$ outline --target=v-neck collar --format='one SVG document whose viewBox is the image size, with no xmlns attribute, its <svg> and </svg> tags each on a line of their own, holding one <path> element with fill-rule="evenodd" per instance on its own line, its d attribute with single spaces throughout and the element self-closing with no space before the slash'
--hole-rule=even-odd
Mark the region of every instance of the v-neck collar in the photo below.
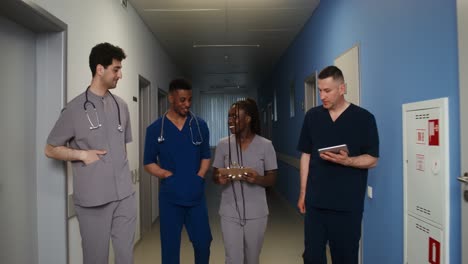
<svg viewBox="0 0 468 264">
<path fill-rule="evenodd" d="M 350 103 L 346 109 L 334 120 L 333 119 L 331 115 L 329 110 L 324 108 L 323 108 L 326 112 L 331 123 L 332 122 L 334 124 L 338 122 L 347 111 L 348 113 L 348 110 L 352 107 L 353 107 L 354 104 L 352 103 Z"/>
<path fill-rule="evenodd" d="M 189 119 L 188 116 L 185 120 L 183 125 L 181 129 L 178 128 L 175 123 L 166 116 L 163 117 L 166 118 L 173 127 L 176 128 L 177 131 L 182 132 L 186 126 Z"/>
<path fill-rule="evenodd" d="M 254 133 L 254 136 L 251 141 L 245 149 L 242 149 L 241 147 L 241 151 L 243 152 L 247 152 L 247 150 L 249 150 L 251 148 L 252 142 L 253 144 L 257 137 L 257 134 Z M 235 141 L 235 135 L 233 134 L 230 136 L 234 137 L 232 139 L 234 143 L 234 146 L 236 142 Z"/>
</svg>

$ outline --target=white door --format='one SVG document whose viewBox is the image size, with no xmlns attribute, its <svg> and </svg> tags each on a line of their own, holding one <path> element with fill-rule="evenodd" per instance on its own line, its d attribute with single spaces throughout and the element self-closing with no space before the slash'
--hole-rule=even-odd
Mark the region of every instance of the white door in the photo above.
<svg viewBox="0 0 468 264">
<path fill-rule="evenodd" d="M 460 101 L 460 117 L 461 123 L 460 125 L 461 129 L 460 133 L 461 137 L 461 171 L 463 175 L 461 185 L 462 191 L 461 204 L 462 246 L 462 264 L 468 264 L 468 176 L 468 114 L 466 114 L 468 110 L 468 75 L 466 74 L 468 71 L 468 0 L 457 0 L 458 37 L 459 57 L 459 79 Z"/>
</svg>

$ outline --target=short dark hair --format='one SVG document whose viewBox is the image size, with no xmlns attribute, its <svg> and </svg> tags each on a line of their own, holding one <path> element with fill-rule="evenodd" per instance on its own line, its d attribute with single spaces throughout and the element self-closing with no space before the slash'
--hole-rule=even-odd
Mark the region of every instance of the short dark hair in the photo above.
<svg viewBox="0 0 468 264">
<path fill-rule="evenodd" d="M 332 76 L 333 80 L 339 80 L 344 82 L 344 77 L 342 72 L 338 67 L 331 65 L 333 66 L 328 66 L 321 70 L 321 71 L 318 76 L 318 79 L 325 79 Z"/>
<path fill-rule="evenodd" d="M 169 85 L 169 93 L 171 93 L 177 90 L 192 90 L 192 87 L 191 82 L 184 78 L 176 78 L 171 81 Z"/>
<path fill-rule="evenodd" d="M 120 61 L 126 58 L 126 54 L 124 52 L 120 47 L 111 44 L 106 42 L 104 43 L 100 43 L 93 47 L 89 56 L 89 64 L 93 78 L 96 73 L 96 68 L 98 64 L 102 65 L 106 68 L 113 63 L 113 59 Z"/>
<path fill-rule="evenodd" d="M 233 104 L 232 106 L 236 106 L 240 109 L 244 110 L 244 111 L 247 115 L 251 117 L 250 129 L 256 134 L 259 135 L 261 134 L 261 130 L 259 113 L 257 105 L 255 101 L 256 100 L 250 99 L 252 98 L 248 98 L 244 100 L 241 100 Z"/>
</svg>

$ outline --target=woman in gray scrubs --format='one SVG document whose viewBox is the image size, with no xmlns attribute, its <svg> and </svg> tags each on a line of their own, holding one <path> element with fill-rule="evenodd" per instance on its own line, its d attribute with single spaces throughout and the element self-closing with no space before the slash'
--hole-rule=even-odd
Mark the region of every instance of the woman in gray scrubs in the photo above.
<svg viewBox="0 0 468 264">
<path fill-rule="evenodd" d="M 248 99 L 233 104 L 229 111 L 228 122 L 230 131 L 233 135 L 224 138 L 218 143 L 215 153 L 213 176 L 214 181 L 222 186 L 222 194 L 219 212 L 221 219 L 221 225 L 225 249 L 226 264 L 258 264 L 268 217 L 268 208 L 266 199 L 265 188 L 274 184 L 277 172 L 277 163 L 275 151 L 271 141 L 260 136 L 260 123 L 258 109 L 254 100 Z M 235 168 L 242 167 L 248 172 L 239 177 L 234 178 L 226 172 L 225 168 Z"/>
</svg>

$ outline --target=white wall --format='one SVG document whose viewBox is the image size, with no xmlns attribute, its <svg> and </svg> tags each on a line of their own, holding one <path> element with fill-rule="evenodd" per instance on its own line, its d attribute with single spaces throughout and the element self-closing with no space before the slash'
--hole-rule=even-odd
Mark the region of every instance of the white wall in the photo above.
<svg viewBox="0 0 468 264">
<path fill-rule="evenodd" d="M 167 90 L 169 81 L 175 76 L 179 75 L 178 70 L 161 46 L 157 40 L 144 24 L 129 2 L 126 10 L 122 7 L 119 0 L 86 0 L 74 1 L 52 0 L 32 0 L 37 4 L 68 25 L 67 79 L 67 100 L 69 101 L 82 92 L 89 84 L 91 80 L 91 74 L 88 64 L 89 53 L 92 47 L 98 43 L 109 42 L 124 49 L 127 55 L 127 59 L 123 61 L 123 79 L 119 81 L 118 86 L 113 92 L 121 97 L 128 103 L 129 107 L 132 125 L 133 142 L 127 146 L 131 171 L 139 168 L 138 124 L 138 103 L 132 101 L 133 96 L 138 97 L 138 75 L 142 75 L 146 79 L 150 81 L 152 89 L 153 117 L 156 117 L 157 101 L 157 87 Z M 70 263 L 81 263 L 81 253 L 80 238 L 76 219 L 71 219 L 69 223 L 70 249 Z"/>
</svg>

